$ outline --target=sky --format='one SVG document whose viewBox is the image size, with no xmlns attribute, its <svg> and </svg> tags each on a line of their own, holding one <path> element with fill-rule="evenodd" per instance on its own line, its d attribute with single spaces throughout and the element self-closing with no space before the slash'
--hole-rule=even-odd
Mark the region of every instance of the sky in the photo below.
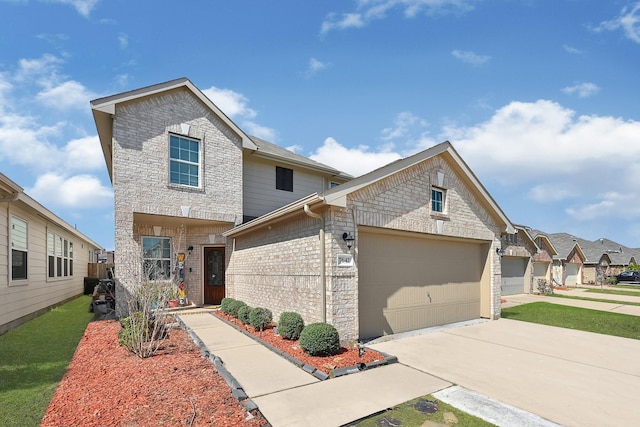
<svg viewBox="0 0 640 427">
<path fill-rule="evenodd" d="M 114 249 L 113 193 L 90 110 L 90 100 L 182 77 L 187 77 L 246 132 L 357 176 L 448 139 L 512 222 L 549 233 L 566 232 L 588 240 L 607 238 L 632 248 L 640 248 L 640 1 L 607 0 L 325 0 L 321 1 L 207 0 L 0 0 L 0 171 L 25 189 L 26 193 L 106 249 Z"/>
</svg>

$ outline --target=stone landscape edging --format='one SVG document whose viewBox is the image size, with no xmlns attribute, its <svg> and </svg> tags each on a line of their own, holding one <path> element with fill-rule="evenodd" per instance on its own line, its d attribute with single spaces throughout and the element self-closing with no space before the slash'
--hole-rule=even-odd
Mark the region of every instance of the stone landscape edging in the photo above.
<svg viewBox="0 0 640 427">
<path fill-rule="evenodd" d="M 381 360 L 368 363 L 363 363 L 342 368 L 332 369 L 329 374 L 311 365 L 307 364 L 293 356 L 252 334 L 248 331 L 240 327 L 236 324 L 222 317 L 218 316 L 212 312 L 208 313 L 223 321 L 245 335 L 249 337 L 272 351 L 313 376 L 322 381 L 329 379 L 360 372 L 370 369 L 391 364 L 398 362 L 398 358 L 378 350 L 374 350 L 385 358 Z"/>
</svg>

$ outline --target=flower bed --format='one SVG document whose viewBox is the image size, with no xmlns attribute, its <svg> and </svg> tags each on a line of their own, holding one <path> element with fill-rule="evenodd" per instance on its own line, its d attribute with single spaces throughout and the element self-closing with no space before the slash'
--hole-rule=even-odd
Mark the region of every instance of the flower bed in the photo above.
<svg viewBox="0 0 640 427">
<path fill-rule="evenodd" d="M 216 310 L 213 314 L 246 333 L 261 341 L 267 345 L 288 355 L 300 366 L 310 366 L 322 372 L 328 376 L 338 376 L 368 368 L 395 362 L 395 357 L 391 357 L 367 348 L 360 349 L 357 345 L 346 347 L 341 347 L 337 355 L 329 356 L 309 356 L 300 348 L 299 340 L 287 340 L 276 334 L 276 330 L 273 326 L 261 331 L 257 331 L 249 325 L 242 324 L 239 320 Z"/>
</svg>

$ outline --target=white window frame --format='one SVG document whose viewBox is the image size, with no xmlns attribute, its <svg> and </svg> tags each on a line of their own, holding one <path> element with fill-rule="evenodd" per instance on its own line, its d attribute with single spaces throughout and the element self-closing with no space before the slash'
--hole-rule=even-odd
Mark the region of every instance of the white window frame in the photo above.
<svg viewBox="0 0 640 427">
<path fill-rule="evenodd" d="M 202 155 L 203 145 L 201 140 L 185 136 L 170 133 L 168 139 L 168 179 L 169 185 L 190 188 L 202 188 L 202 183 L 203 179 L 202 174 Z M 173 157 L 171 153 L 171 146 L 172 138 L 182 139 L 188 141 L 198 143 L 198 161 L 196 162 Z M 173 163 L 191 166 L 197 166 L 198 171 L 197 176 L 198 183 L 196 185 L 177 182 L 173 182 L 172 177 L 172 165 Z"/>
<path fill-rule="evenodd" d="M 141 244 L 142 250 L 142 266 L 143 274 L 147 280 L 154 281 L 160 281 L 171 280 L 173 268 L 172 251 L 172 241 L 171 237 L 159 236 L 143 236 Z M 147 256 L 155 254 L 147 253 L 147 249 L 145 249 L 145 242 L 151 240 L 164 241 L 168 241 L 168 253 L 162 253 L 161 256 Z M 156 272 L 164 270 L 165 274 L 162 276 L 158 276 Z M 155 269 L 154 265 L 157 266 L 160 262 L 160 269 Z M 160 250 L 164 252 L 165 249 L 163 245 Z M 169 265 L 163 268 L 162 266 L 168 264 Z"/>
<path fill-rule="evenodd" d="M 47 269 L 46 276 L 48 281 L 70 277 L 73 277 L 73 241 L 72 241 L 61 236 L 52 231 L 48 230 L 47 235 L 46 247 L 47 249 L 47 256 L 46 260 L 47 264 Z"/>
<path fill-rule="evenodd" d="M 10 274 L 10 282 L 24 282 L 28 280 L 29 274 L 29 261 L 28 263 L 29 255 L 29 222 L 15 215 L 11 215 L 10 224 L 10 263 L 11 267 Z M 24 267 L 24 277 L 14 278 L 14 271 L 13 267 L 14 263 L 14 251 L 22 253 L 23 259 L 25 264 Z M 24 232 L 16 229 L 16 226 L 19 226 L 24 224 Z"/>
<path fill-rule="evenodd" d="M 443 188 L 433 186 L 431 187 L 430 204 L 430 208 L 432 213 L 442 214 L 446 214 L 446 190 Z M 441 200 L 434 200 L 434 193 L 438 193 L 441 194 Z M 439 204 L 441 208 L 440 210 L 433 208 L 437 205 L 435 204 Z"/>
</svg>

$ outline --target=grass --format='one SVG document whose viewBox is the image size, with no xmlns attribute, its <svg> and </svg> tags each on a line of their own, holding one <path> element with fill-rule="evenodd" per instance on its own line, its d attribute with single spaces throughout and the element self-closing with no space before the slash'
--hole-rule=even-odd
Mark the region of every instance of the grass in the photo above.
<svg viewBox="0 0 640 427">
<path fill-rule="evenodd" d="M 503 309 L 501 314 L 503 318 L 518 320 L 597 333 L 635 339 L 640 339 L 640 321 L 636 316 L 607 312 L 543 302 L 531 303 Z"/>
<path fill-rule="evenodd" d="M 462 426 L 484 427 L 495 426 L 493 424 L 464 412 L 441 401 L 438 402 L 438 411 L 432 414 L 426 414 L 413 407 L 421 399 L 425 399 L 429 401 L 437 400 L 429 395 L 427 395 L 401 404 L 395 407 L 349 424 L 348 427 L 373 427 L 397 425 L 401 425 L 407 427 L 416 426 L 420 426 L 427 420 L 438 423 L 445 424 L 444 413 L 447 412 L 453 413 L 459 422 L 455 425 Z M 401 424 L 396 423 L 400 420 Z"/>
<path fill-rule="evenodd" d="M 569 295 L 563 295 L 555 293 L 547 296 L 557 298 L 573 299 L 589 301 L 602 302 L 625 305 L 636 306 L 640 306 L 640 303 L 636 302 L 619 301 L 615 300 L 608 299 L 594 298 L 575 296 Z"/>
<path fill-rule="evenodd" d="M 81 296 L 38 317 L 0 336 L 0 403 L 0 425 L 9 426 L 38 426 L 69 363 L 88 323 L 94 315 L 88 312 L 91 296 Z"/>
<path fill-rule="evenodd" d="M 636 291 L 628 291 L 617 289 L 589 289 L 584 292 L 593 293 L 612 294 L 616 295 L 633 296 L 640 297 L 640 293 Z"/>
</svg>

